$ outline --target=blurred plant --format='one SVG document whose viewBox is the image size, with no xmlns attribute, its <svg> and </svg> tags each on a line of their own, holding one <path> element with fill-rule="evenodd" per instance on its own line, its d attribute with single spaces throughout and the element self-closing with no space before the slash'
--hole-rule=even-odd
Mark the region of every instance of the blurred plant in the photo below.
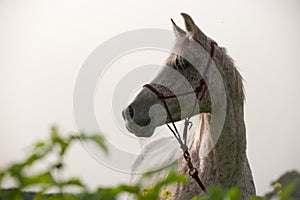
<svg viewBox="0 0 300 200">
<path fill-rule="evenodd" d="M 0 186 L 2 185 L 2 181 L 5 177 L 9 177 L 13 179 L 17 184 L 16 188 L 7 193 L 5 197 L 8 199 L 21 199 L 21 191 L 28 188 L 34 187 L 38 187 L 41 191 L 36 194 L 36 199 L 46 192 L 51 189 L 56 189 L 61 192 L 67 187 L 72 186 L 78 187 L 81 191 L 86 192 L 88 188 L 77 178 L 73 178 L 66 180 L 58 180 L 54 177 L 54 173 L 63 169 L 64 165 L 64 156 L 71 145 L 71 144 L 80 140 L 90 140 L 94 142 L 106 153 L 108 153 L 108 150 L 106 146 L 103 138 L 101 135 L 97 134 L 89 136 L 83 134 L 77 135 L 71 135 L 67 137 L 61 137 L 56 127 L 52 127 L 51 130 L 50 139 L 44 141 L 40 141 L 34 144 L 30 151 L 30 155 L 26 157 L 24 161 L 15 163 L 0 172 Z M 42 171 L 37 174 L 33 175 L 26 175 L 29 173 L 25 173 L 35 164 L 44 159 L 52 153 L 56 154 L 57 160 L 52 164 Z M 3 192 L 0 188 L 0 195 L 1 195 Z"/>
<path fill-rule="evenodd" d="M 65 165 L 64 158 L 72 143 L 82 141 L 90 141 L 96 144 L 108 155 L 108 150 L 105 144 L 104 138 L 99 134 L 89 135 L 81 134 L 64 137 L 60 136 L 57 127 L 52 127 L 50 136 L 50 140 L 40 141 L 34 144 L 30 151 L 30 155 L 25 158 L 23 162 L 17 162 L 11 165 L 0 172 L 0 199 L 27 200 L 31 199 L 38 200 L 44 199 L 49 200 L 53 199 L 58 200 L 66 199 L 71 200 L 116 200 L 120 194 L 129 194 L 138 200 L 154 200 L 158 199 L 165 200 L 174 198 L 173 194 L 168 188 L 169 184 L 180 183 L 185 184 L 187 181 L 186 175 L 177 175 L 171 167 L 167 176 L 155 185 L 144 188 L 142 183 L 144 183 L 157 172 L 149 172 L 144 174 L 138 183 L 134 185 L 121 185 L 111 188 L 106 188 L 100 187 L 95 191 L 91 191 L 79 178 L 72 178 L 65 180 L 58 179 L 54 174 L 63 170 Z M 238 188 L 233 188 L 226 190 L 212 185 L 204 196 L 191 198 L 194 200 L 239 200 L 242 196 Z M 285 186 L 277 181 L 274 185 L 276 192 L 272 199 L 281 200 L 292 200 L 291 195 L 295 188 L 295 184 L 288 184 Z M 36 163 L 40 162 L 51 154 L 55 154 L 57 158 L 55 162 L 51 164 L 44 170 L 34 175 L 27 173 Z M 16 188 L 10 189 L 2 189 L 2 185 L 3 179 L 9 177 L 14 180 L 16 184 Z M 71 186 L 77 188 L 79 192 L 73 194 L 64 192 Z M 23 192 L 33 187 L 38 188 L 38 192 Z M 251 197 L 250 200 L 266 200 L 262 197 Z M 53 190 L 58 192 L 50 194 Z"/>
<path fill-rule="evenodd" d="M 294 170 L 290 171 L 288 171 L 279 177 L 276 181 L 272 182 L 272 184 L 273 190 L 265 195 L 266 199 L 286 199 L 290 200 L 295 199 L 300 199 L 300 173 Z"/>
<path fill-rule="evenodd" d="M 241 198 L 241 194 L 238 188 L 232 188 L 228 190 L 225 190 L 218 186 L 210 186 L 207 191 L 207 193 L 203 196 L 199 197 L 195 197 L 191 199 L 194 200 L 237 200 Z"/>
<path fill-rule="evenodd" d="M 207 193 L 203 196 L 199 197 L 195 197 L 191 200 L 238 200 L 242 198 L 242 194 L 239 189 L 240 188 L 232 188 L 228 190 L 225 190 L 219 187 L 215 186 L 211 186 L 210 188 L 209 186 Z M 295 188 L 295 184 L 291 184 L 284 188 L 281 184 L 277 184 L 273 186 L 276 187 L 280 187 L 280 192 L 269 198 L 264 197 L 254 196 L 250 197 L 249 200 L 268 200 L 266 199 L 275 200 L 297 200 L 298 198 L 297 199 L 292 197 L 291 194 Z"/>
<path fill-rule="evenodd" d="M 67 151 L 74 142 L 85 141 L 91 141 L 95 143 L 108 155 L 108 150 L 105 144 L 104 138 L 100 134 L 88 135 L 83 134 L 77 135 L 72 135 L 65 137 L 60 136 L 57 128 L 52 126 L 50 139 L 44 141 L 40 141 L 34 144 L 30 151 L 30 155 L 25 158 L 24 161 L 14 163 L 0 172 L 0 199 L 18 200 L 19 199 L 33 199 L 37 200 L 42 199 L 86 199 L 90 200 L 97 199 L 105 199 L 109 200 L 116 199 L 118 195 L 125 192 L 130 193 L 140 200 L 149 200 L 158 199 L 162 188 L 172 183 L 185 182 L 186 180 L 185 176 L 179 176 L 172 172 L 171 170 L 167 177 L 159 182 L 151 189 L 146 190 L 142 188 L 142 180 L 134 186 L 122 185 L 112 188 L 105 188 L 101 187 L 94 191 L 90 191 L 86 185 L 78 178 L 72 178 L 65 180 L 61 180 L 54 176 L 55 172 L 62 171 L 65 165 L 64 161 L 64 157 Z M 56 162 L 55 162 L 42 171 L 37 174 L 31 175 L 26 174 L 36 163 L 40 162 L 51 154 L 55 154 L 57 158 Z M 3 179 L 8 177 L 14 180 L 16 184 L 16 188 L 10 189 L 2 189 L 2 185 Z M 71 187 L 69 186 L 78 188 L 80 192 L 77 194 L 72 194 L 64 193 L 65 189 Z M 40 189 L 38 193 L 30 192 L 23 192 L 27 189 L 32 187 Z M 153 175 L 153 173 L 147 173 L 142 176 L 143 181 Z M 48 193 L 54 190 L 59 192 L 50 195 Z"/>
</svg>

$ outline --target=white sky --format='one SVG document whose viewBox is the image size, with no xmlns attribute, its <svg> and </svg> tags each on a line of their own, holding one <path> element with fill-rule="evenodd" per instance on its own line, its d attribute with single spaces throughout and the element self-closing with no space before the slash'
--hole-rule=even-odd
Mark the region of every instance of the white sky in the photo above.
<svg viewBox="0 0 300 200">
<path fill-rule="evenodd" d="M 114 35 L 127 31 L 140 28 L 156 28 L 171 29 L 170 18 L 174 19 L 179 26 L 184 25 L 179 12 L 188 12 L 205 33 L 216 40 L 220 46 L 225 46 L 238 65 L 244 78 L 247 97 L 245 106 L 248 144 L 248 155 L 254 176 L 258 194 L 264 194 L 269 188 L 269 183 L 287 170 L 296 169 L 300 170 L 300 138 L 299 134 L 300 104 L 299 56 L 300 50 L 300 2 L 296 0 L 287 0 L 215 1 L 195 1 L 175 2 L 170 0 L 160 1 L 155 0 L 147 1 L 82 1 L 70 0 L 32 1 L 0 0 L 0 135 L 1 159 L 0 168 L 21 157 L 25 149 L 36 140 L 46 138 L 50 125 L 57 124 L 67 134 L 76 130 L 73 115 L 72 101 L 75 81 L 82 64 L 91 52 L 100 44 Z M 69 166 L 66 173 L 82 177 L 90 186 L 103 185 L 113 185 L 127 181 L 128 175 L 105 167 L 92 158 L 81 145 L 76 145 L 69 153 L 67 160 Z"/>
</svg>

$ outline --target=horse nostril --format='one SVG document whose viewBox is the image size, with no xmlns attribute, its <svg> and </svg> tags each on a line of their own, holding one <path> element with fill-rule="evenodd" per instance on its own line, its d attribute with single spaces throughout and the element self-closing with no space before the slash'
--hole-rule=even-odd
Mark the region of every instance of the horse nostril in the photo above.
<svg viewBox="0 0 300 200">
<path fill-rule="evenodd" d="M 130 107 L 129 105 L 128 110 L 129 114 L 132 119 L 134 116 L 134 111 L 131 105 Z"/>
</svg>

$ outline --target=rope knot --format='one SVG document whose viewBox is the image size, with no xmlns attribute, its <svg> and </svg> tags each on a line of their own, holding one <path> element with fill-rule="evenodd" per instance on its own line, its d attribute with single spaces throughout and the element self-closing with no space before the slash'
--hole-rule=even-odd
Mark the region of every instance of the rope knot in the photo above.
<svg viewBox="0 0 300 200">
<path fill-rule="evenodd" d="M 189 131 L 192 127 L 193 125 L 193 123 L 187 119 L 185 121 L 185 125 L 184 123 L 185 127 L 187 127 Z"/>
<path fill-rule="evenodd" d="M 197 170 L 194 168 L 189 171 L 189 175 L 193 178 L 197 178 L 196 177 L 198 178 L 198 170 Z"/>
</svg>

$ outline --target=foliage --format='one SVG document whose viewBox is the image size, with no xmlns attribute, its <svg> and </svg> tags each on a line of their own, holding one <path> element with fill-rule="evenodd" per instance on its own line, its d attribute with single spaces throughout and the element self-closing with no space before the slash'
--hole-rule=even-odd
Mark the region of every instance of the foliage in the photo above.
<svg viewBox="0 0 300 200">
<path fill-rule="evenodd" d="M 274 196 L 279 196 L 283 199 L 300 199 L 300 173 L 294 170 L 290 171 L 289 171 L 280 176 L 276 181 L 272 182 L 273 190 L 265 195 L 265 197 L 269 199 Z"/>
<path fill-rule="evenodd" d="M 195 197 L 191 200 L 238 200 L 242 198 L 242 194 L 239 189 L 240 188 L 235 188 L 235 187 L 228 190 L 226 190 L 216 186 L 212 186 L 210 187 L 209 187 L 207 192 L 204 196 L 200 197 Z M 283 188 L 281 184 L 280 192 L 269 198 L 264 197 L 254 196 L 250 197 L 249 200 L 265 200 L 269 199 L 274 200 L 297 200 L 291 196 L 291 194 L 294 189 L 295 184 L 290 184 Z M 275 190 L 280 184 L 281 183 L 277 183 L 277 185 L 274 185 Z"/>
<path fill-rule="evenodd" d="M 97 134 L 90 136 L 84 134 L 76 135 L 72 135 L 65 137 L 60 136 L 56 127 L 52 127 L 50 137 L 50 139 L 44 141 L 40 141 L 34 144 L 30 152 L 30 155 L 25 158 L 24 161 L 15 163 L 0 172 L 0 199 L 32 199 L 36 200 L 43 199 L 87 199 L 91 200 L 96 199 L 104 199 L 111 200 L 116 199 L 118 195 L 125 192 L 130 193 L 140 200 L 158 199 L 162 188 L 172 183 L 185 182 L 186 180 L 185 176 L 178 176 L 172 171 L 161 181 L 155 185 L 151 191 L 149 190 L 147 194 L 143 190 L 141 182 L 132 186 L 126 185 L 122 185 L 112 188 L 99 188 L 95 191 L 90 191 L 86 185 L 78 178 L 72 178 L 65 180 L 61 180 L 54 176 L 55 172 L 62 171 L 65 165 L 64 161 L 64 157 L 67 151 L 70 147 L 72 143 L 82 140 L 95 142 L 104 152 L 108 154 L 108 150 L 105 144 L 103 137 L 99 134 Z M 56 154 L 58 159 L 44 170 L 36 174 L 32 174 L 28 175 L 27 171 L 37 163 L 49 156 L 51 154 Z M 16 188 L 10 189 L 1 189 L 2 182 L 5 177 L 11 177 L 17 184 Z M 77 194 L 72 194 L 64 193 L 65 189 L 71 186 L 76 187 L 81 191 Z M 35 193 L 31 192 L 24 192 L 24 190 L 34 187 L 39 187 L 39 192 Z M 143 176 L 143 180 L 149 178 L 153 173 L 148 173 Z M 59 193 L 51 194 L 48 193 L 54 189 Z"/>
<path fill-rule="evenodd" d="M 64 199 L 73 200 L 97 200 L 101 199 L 106 200 L 113 200 L 117 199 L 119 195 L 125 193 L 130 194 L 138 200 L 152 200 L 159 199 L 163 200 L 172 199 L 174 194 L 166 187 L 174 183 L 187 183 L 187 178 L 183 175 L 178 175 L 171 169 L 165 178 L 153 186 L 143 187 L 142 183 L 155 174 L 155 172 L 145 173 L 136 185 L 120 185 L 116 187 L 110 188 L 99 187 L 96 191 L 91 191 L 79 178 L 71 178 L 66 180 L 62 180 L 54 176 L 55 172 L 63 171 L 65 164 L 63 159 L 72 143 L 80 141 L 91 141 L 98 145 L 108 155 L 108 150 L 105 144 L 104 138 L 100 134 L 96 134 L 89 136 L 84 134 L 76 135 L 72 135 L 65 137 L 60 136 L 56 127 L 52 127 L 50 136 L 50 140 L 40 141 L 34 144 L 30 151 L 30 155 L 25 158 L 23 162 L 17 162 L 11 165 L 0 172 L 0 200 L 4 199 L 25 200 L 29 199 L 40 200 L 48 200 L 55 199 L 60 200 Z M 194 200 L 239 200 L 242 196 L 238 188 L 232 188 L 228 190 L 221 189 L 220 187 L 213 186 L 208 188 L 208 192 L 204 196 L 191 198 Z M 51 154 L 55 154 L 57 159 L 54 163 L 49 165 L 46 169 L 36 174 L 32 174 L 28 173 L 33 166 L 44 159 Z M 288 185 L 284 187 L 278 182 L 274 186 L 277 191 L 276 200 L 282 200 L 291 199 L 290 195 L 296 185 Z M 16 188 L 10 189 L 1 189 L 3 179 L 7 177 L 11 178 L 17 183 Z M 64 191 L 71 186 L 80 189 L 78 193 L 71 194 Z M 33 187 L 38 188 L 40 192 L 24 192 Z M 250 200 L 263 200 L 266 198 L 258 197 L 251 197 Z M 51 194 L 49 192 L 54 190 L 58 192 Z"/>
<path fill-rule="evenodd" d="M 77 135 L 71 135 L 65 138 L 60 136 L 56 127 L 52 127 L 50 137 L 50 139 L 44 141 L 40 141 L 34 144 L 30 151 L 30 155 L 26 157 L 24 161 L 15 163 L 0 172 L 0 187 L 2 182 L 3 178 L 8 177 L 12 178 L 16 183 L 18 187 L 5 194 L 7 199 L 21 199 L 21 191 L 34 186 L 39 188 L 40 192 L 36 195 L 36 199 L 38 199 L 46 192 L 51 189 L 57 189 L 61 192 L 67 187 L 71 186 L 75 186 L 79 188 L 84 192 L 86 192 L 87 188 L 80 180 L 76 178 L 72 178 L 67 180 L 59 180 L 54 177 L 54 173 L 63 169 L 64 165 L 64 160 L 63 160 L 67 150 L 68 150 L 72 143 L 81 140 L 90 140 L 96 143 L 104 152 L 108 153 L 108 150 L 106 146 L 103 138 L 98 134 L 93 135 L 89 136 L 83 134 Z M 53 153 L 57 155 L 57 160 L 43 171 L 33 175 L 27 175 L 33 165 L 44 159 L 48 156 Z M 2 191 L 0 189 L 0 196 Z"/>
</svg>

